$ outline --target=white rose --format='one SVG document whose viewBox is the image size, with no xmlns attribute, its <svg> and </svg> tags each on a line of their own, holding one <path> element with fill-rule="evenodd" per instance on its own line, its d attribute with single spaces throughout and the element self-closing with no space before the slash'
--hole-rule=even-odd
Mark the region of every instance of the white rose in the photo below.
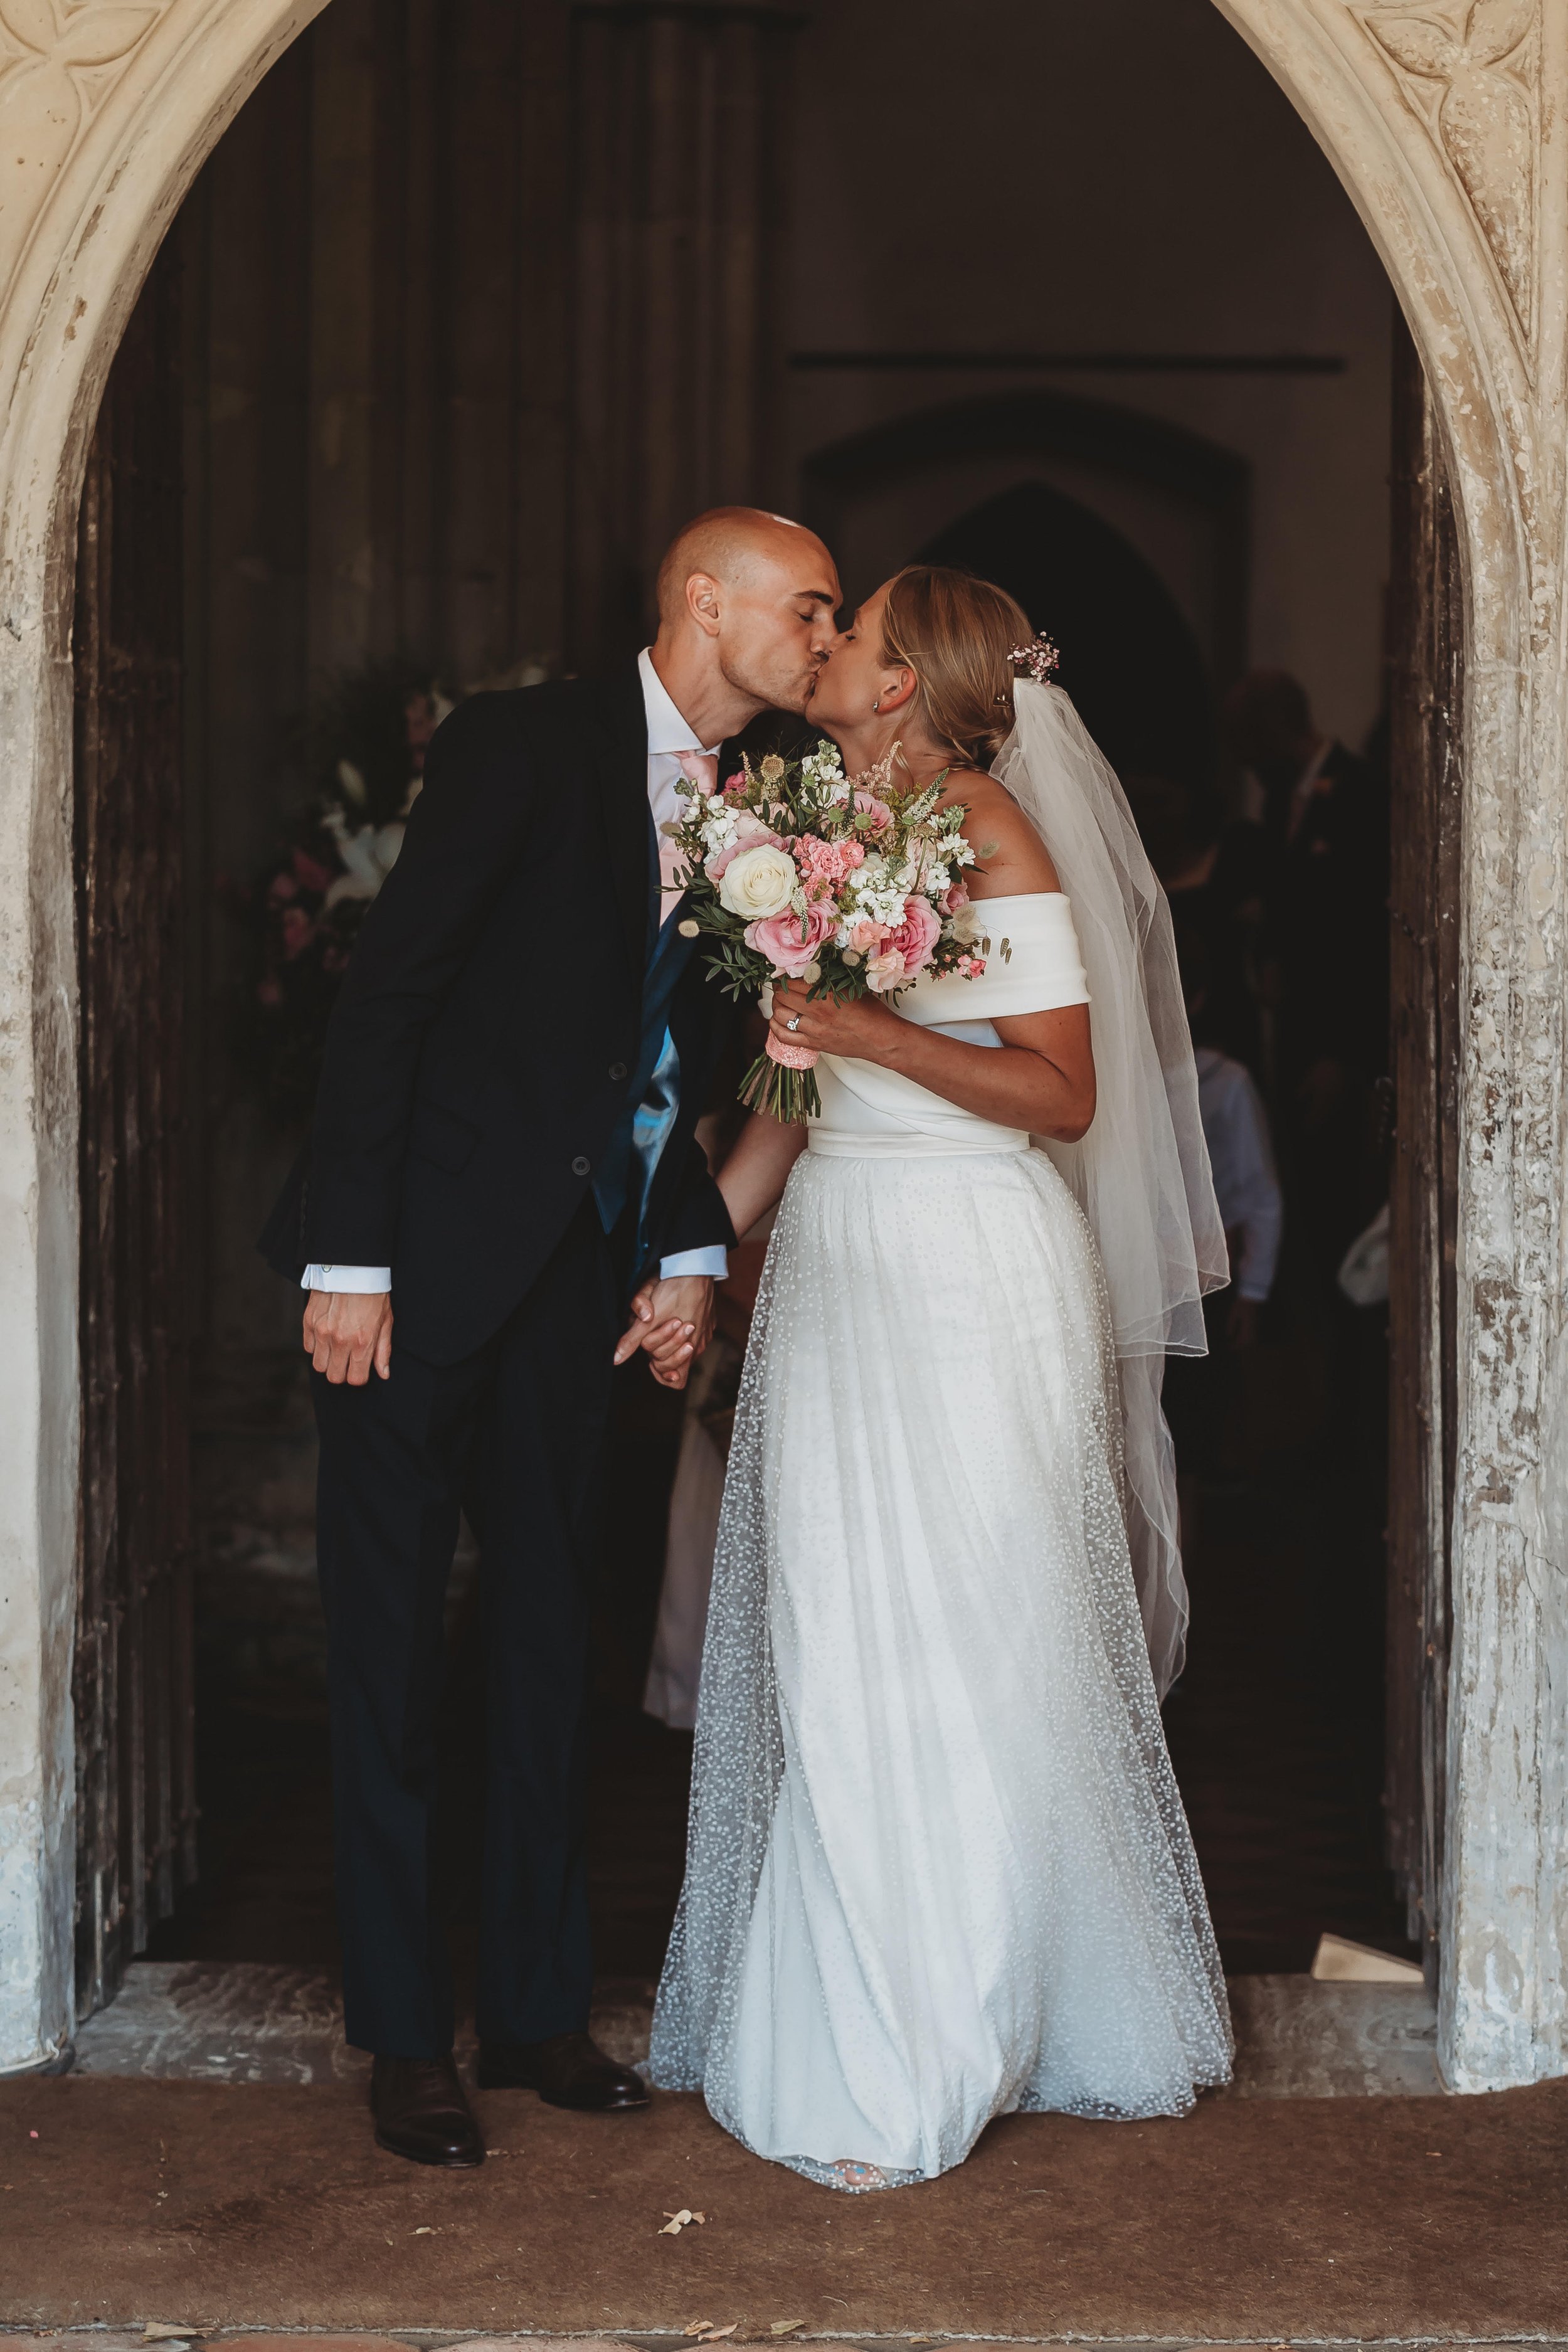
<svg viewBox="0 0 1568 2352">
<path fill-rule="evenodd" d="M 766 844 L 742 851 L 731 861 L 719 885 L 720 900 L 728 910 L 749 922 L 779 915 L 789 907 L 798 886 L 794 861 L 784 849 Z"/>
</svg>

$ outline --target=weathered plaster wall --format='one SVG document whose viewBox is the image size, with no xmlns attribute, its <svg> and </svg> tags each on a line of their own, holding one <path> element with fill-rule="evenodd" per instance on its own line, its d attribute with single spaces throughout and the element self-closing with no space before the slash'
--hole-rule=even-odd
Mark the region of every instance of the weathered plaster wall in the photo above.
<svg viewBox="0 0 1568 2352">
<path fill-rule="evenodd" d="M 1458 2088 L 1504 2084 L 1564 2069 L 1563 1908 L 1567 1892 L 1568 1759 L 1561 1696 L 1568 1683 L 1563 1441 L 1568 1371 L 1563 1318 L 1563 480 L 1568 0 L 1216 0 L 1289 94 L 1341 173 L 1401 293 L 1442 406 L 1461 499 L 1470 616 L 1464 969 L 1468 1006 L 1459 1270 L 1462 1382 L 1443 2025 L 1445 2067 Z M 68 2032 L 70 1868 L 68 1634 L 75 1544 L 75 1105 L 69 834 L 68 571 L 84 429 L 141 274 L 198 163 L 273 57 L 316 11 L 316 0 L 151 0 L 145 6 L 0 0 L 9 41 L 0 72 L 0 2066 L 37 2063 Z"/>
<path fill-rule="evenodd" d="M 1444 414 L 1463 512 L 1468 617 L 1463 975 L 1469 1025 L 1464 1053 L 1458 1256 L 1459 1457 L 1455 1532 L 1448 1818 L 1441 2036 L 1445 2071 L 1459 2089 L 1521 2082 L 1567 2066 L 1563 1958 L 1568 1891 L 1568 1621 L 1564 1612 L 1563 1238 L 1563 571 L 1568 204 L 1568 9 L 1562 0 L 1476 0 L 1415 10 L 1397 0 L 1219 0 L 1282 81 L 1339 167 L 1400 290 Z"/>
</svg>

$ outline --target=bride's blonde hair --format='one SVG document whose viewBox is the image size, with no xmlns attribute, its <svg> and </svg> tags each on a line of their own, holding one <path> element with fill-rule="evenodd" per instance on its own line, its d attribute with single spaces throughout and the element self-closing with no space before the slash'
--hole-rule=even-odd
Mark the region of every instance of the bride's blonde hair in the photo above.
<svg viewBox="0 0 1568 2352">
<path fill-rule="evenodd" d="M 889 585 L 882 619 L 883 659 L 910 668 L 918 682 L 916 706 L 932 739 L 971 767 L 987 771 L 1014 725 L 1014 648 L 1026 645 L 1034 633 L 1020 605 L 1002 589 L 956 568 L 914 563 L 898 572 Z"/>
</svg>

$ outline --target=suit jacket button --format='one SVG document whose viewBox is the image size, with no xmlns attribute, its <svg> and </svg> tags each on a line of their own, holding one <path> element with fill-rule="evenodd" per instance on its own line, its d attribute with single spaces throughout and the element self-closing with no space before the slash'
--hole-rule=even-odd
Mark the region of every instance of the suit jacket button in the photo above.
<svg viewBox="0 0 1568 2352">
<path fill-rule="evenodd" d="M 608 1076 L 610 1082 L 617 1084 L 625 1080 L 629 1074 L 628 1066 L 624 1061 L 616 1061 L 609 1066 Z"/>
<path fill-rule="evenodd" d="M 586 1156 L 578 1155 L 572 1160 L 572 1171 L 575 1177 L 583 1178 L 589 1175 L 592 1164 Z"/>
</svg>

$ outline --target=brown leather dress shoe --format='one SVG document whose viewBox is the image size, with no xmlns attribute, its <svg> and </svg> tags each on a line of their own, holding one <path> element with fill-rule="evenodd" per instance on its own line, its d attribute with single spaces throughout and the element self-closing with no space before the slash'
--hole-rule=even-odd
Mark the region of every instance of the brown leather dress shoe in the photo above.
<svg viewBox="0 0 1568 2352">
<path fill-rule="evenodd" d="M 377 2054 L 374 2061 L 371 2096 L 376 2145 L 412 2161 L 446 2168 L 472 2168 L 484 2161 L 484 2141 L 468 2106 L 452 2056 L 429 2061 Z"/>
<path fill-rule="evenodd" d="M 585 2032 L 571 2032 L 528 2044 L 481 2042 L 478 2063 L 478 2079 L 482 2089 L 527 2088 L 535 2090 L 547 2104 L 580 2111 L 606 2112 L 642 2108 L 649 2104 L 649 2092 L 638 2074 L 610 2058 Z"/>
</svg>

